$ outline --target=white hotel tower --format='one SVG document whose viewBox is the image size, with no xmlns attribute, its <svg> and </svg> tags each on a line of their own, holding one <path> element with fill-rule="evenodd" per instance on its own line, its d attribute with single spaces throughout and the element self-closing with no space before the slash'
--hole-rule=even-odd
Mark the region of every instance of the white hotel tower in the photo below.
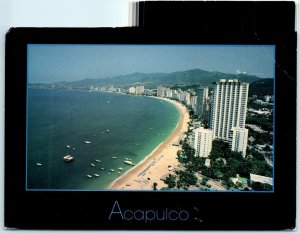
<svg viewBox="0 0 300 233">
<path fill-rule="evenodd" d="M 193 147 L 195 150 L 195 157 L 208 157 L 211 151 L 212 147 L 213 136 L 212 131 L 211 129 L 205 129 L 202 127 L 198 128 L 197 127 L 194 131 L 193 137 Z"/>
<path fill-rule="evenodd" d="M 248 83 L 244 83 L 237 80 L 228 80 L 222 79 L 217 81 L 214 87 L 213 94 L 211 102 L 211 109 L 210 128 L 212 129 L 214 138 L 219 139 L 226 140 L 230 142 L 232 150 L 237 151 L 242 151 L 244 155 L 247 147 L 247 143 L 248 131 L 245 127 L 246 116 L 249 85 Z M 239 135 L 243 136 L 243 140 L 232 140 L 233 135 Z M 236 143 L 241 143 L 243 144 L 236 145 Z"/>
</svg>

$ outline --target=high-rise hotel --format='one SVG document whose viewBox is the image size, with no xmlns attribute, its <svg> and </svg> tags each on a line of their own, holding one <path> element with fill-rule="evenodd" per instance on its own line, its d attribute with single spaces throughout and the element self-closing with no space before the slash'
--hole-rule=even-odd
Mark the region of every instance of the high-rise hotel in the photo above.
<svg viewBox="0 0 300 233">
<path fill-rule="evenodd" d="M 247 145 L 248 131 L 245 127 L 246 116 L 247 110 L 247 105 L 249 85 L 248 83 L 245 83 L 238 80 L 229 80 L 221 79 L 214 84 L 213 95 L 211 101 L 211 108 L 210 127 L 213 132 L 213 137 L 216 139 L 220 139 L 225 140 L 229 142 L 233 151 L 241 151 L 245 156 Z"/>
<path fill-rule="evenodd" d="M 196 90 L 197 98 L 197 105 L 196 114 L 201 117 L 203 118 L 203 117 L 208 110 L 207 108 L 207 104 L 209 92 L 209 88 L 207 87 L 200 87 Z"/>
<path fill-rule="evenodd" d="M 208 157 L 211 151 L 212 147 L 212 143 L 213 139 L 212 130 L 210 129 L 205 129 L 202 127 L 198 128 L 197 127 L 194 131 L 192 143 L 195 150 L 195 157 Z"/>
</svg>

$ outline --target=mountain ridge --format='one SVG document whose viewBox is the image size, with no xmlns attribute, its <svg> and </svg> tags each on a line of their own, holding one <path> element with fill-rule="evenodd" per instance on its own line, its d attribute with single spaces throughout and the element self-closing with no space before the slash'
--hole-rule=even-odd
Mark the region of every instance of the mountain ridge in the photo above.
<svg viewBox="0 0 300 233">
<path fill-rule="evenodd" d="M 76 81 L 66 81 L 51 83 L 54 84 L 63 85 L 67 85 L 72 87 L 91 86 L 103 86 L 107 85 L 124 86 L 139 85 L 143 85 L 147 88 L 152 88 L 158 85 L 172 86 L 173 85 L 209 85 L 216 81 L 220 79 L 238 79 L 242 81 L 251 83 L 263 79 L 253 75 L 241 74 L 232 74 L 224 73 L 216 71 L 211 72 L 200 69 L 190 69 L 192 70 L 179 71 L 168 73 L 159 72 L 155 73 L 147 73 L 135 72 L 130 74 L 114 76 L 115 77 L 88 79 L 84 79 Z"/>
</svg>

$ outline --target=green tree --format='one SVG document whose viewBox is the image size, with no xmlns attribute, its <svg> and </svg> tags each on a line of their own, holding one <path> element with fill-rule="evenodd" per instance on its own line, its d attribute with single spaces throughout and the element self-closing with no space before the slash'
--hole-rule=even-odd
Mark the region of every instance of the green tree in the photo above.
<svg viewBox="0 0 300 233">
<path fill-rule="evenodd" d="M 168 178 L 167 176 L 164 182 L 165 183 L 167 184 L 169 189 L 171 189 L 175 187 L 176 185 L 176 177 L 173 175 L 169 174 Z"/>
<path fill-rule="evenodd" d="M 213 171 L 211 168 L 209 168 L 206 167 L 202 169 L 201 174 L 208 177 L 213 178 L 213 174 L 214 176 Z"/>
<path fill-rule="evenodd" d="M 272 186 L 268 184 L 263 184 L 258 182 L 254 182 L 251 184 L 252 190 L 257 191 L 268 191 L 272 190 Z"/>
<path fill-rule="evenodd" d="M 171 189 L 167 187 L 163 187 L 159 190 L 171 190 Z"/>
<path fill-rule="evenodd" d="M 220 140 L 214 140 L 212 144 L 212 149 L 210 155 L 210 159 L 225 158 L 225 159 L 228 158 L 231 152 L 230 148 L 228 143 Z"/>
<path fill-rule="evenodd" d="M 207 177 L 203 177 L 202 182 L 201 180 L 201 185 L 202 185 L 206 186 L 209 179 Z"/>
<path fill-rule="evenodd" d="M 155 181 L 152 186 L 153 188 L 153 190 L 157 190 L 157 187 L 158 185 Z"/>
<path fill-rule="evenodd" d="M 189 189 L 187 188 L 191 185 L 195 185 L 197 181 L 197 177 L 192 173 L 188 171 L 178 171 L 179 179 L 178 177 L 177 186 L 178 188 Z"/>
</svg>

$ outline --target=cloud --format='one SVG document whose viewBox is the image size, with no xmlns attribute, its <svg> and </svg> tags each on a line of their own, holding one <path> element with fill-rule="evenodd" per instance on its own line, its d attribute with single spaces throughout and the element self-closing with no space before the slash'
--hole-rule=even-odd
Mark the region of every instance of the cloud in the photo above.
<svg viewBox="0 0 300 233">
<path fill-rule="evenodd" d="M 246 74 L 248 73 L 244 71 L 236 70 L 236 73 L 239 74 Z"/>
</svg>

